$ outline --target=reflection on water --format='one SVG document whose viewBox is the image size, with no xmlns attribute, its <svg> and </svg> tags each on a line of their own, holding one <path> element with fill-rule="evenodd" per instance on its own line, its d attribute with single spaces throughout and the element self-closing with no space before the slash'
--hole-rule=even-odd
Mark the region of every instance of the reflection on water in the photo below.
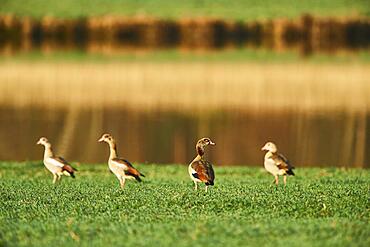
<svg viewBox="0 0 370 247">
<path fill-rule="evenodd" d="M 108 146 L 96 142 L 103 132 L 110 132 L 116 137 L 120 154 L 131 161 L 155 163 L 189 163 L 195 155 L 195 143 L 199 137 L 209 136 L 218 144 L 209 151 L 210 158 L 217 165 L 261 165 L 264 154 L 260 149 L 268 139 L 277 143 L 281 151 L 289 157 L 296 166 L 326 166 L 369 167 L 370 159 L 369 149 L 370 141 L 370 84 L 368 75 L 369 65 L 318 65 L 302 64 L 292 65 L 262 64 L 203 64 L 183 63 L 173 64 L 131 63 L 115 64 L 3 63 L 0 69 L 0 160 L 41 160 L 43 150 L 35 144 L 40 136 L 47 136 L 54 145 L 56 152 L 69 160 L 93 163 L 106 161 L 108 157 Z"/>
<path fill-rule="evenodd" d="M 52 51 L 77 49 L 89 52 L 114 54 L 134 49 L 166 49 L 170 48 L 195 49 L 217 49 L 235 47 L 262 47 L 276 51 L 293 50 L 298 51 L 305 56 L 313 53 L 347 51 L 355 52 L 361 49 L 368 49 L 370 44 L 369 36 L 370 32 L 370 20 L 366 18 L 321 18 L 305 15 L 296 20 L 282 19 L 265 21 L 243 22 L 208 18 L 169 20 L 160 20 L 147 17 L 135 18 L 114 17 L 110 16 L 102 17 L 94 17 L 70 20 L 57 19 L 50 17 L 45 17 L 39 21 L 28 18 L 18 18 L 14 16 L 0 16 L 0 53 L 8 54 L 18 52 L 30 51 L 39 49 L 46 53 Z"/>
<path fill-rule="evenodd" d="M 294 112 L 279 112 L 253 113 L 241 111 L 228 111 L 190 114 L 168 111 L 163 112 L 159 111 L 139 112 L 125 109 L 109 108 L 90 110 L 57 110 L 35 108 L 18 109 L 6 108 L 0 109 L 1 119 L 1 126 L 0 138 L 7 141 L 1 142 L 0 153 L 2 160 L 42 159 L 42 148 L 35 145 L 38 138 L 46 134 L 52 142 L 58 154 L 63 154 L 67 159 L 83 162 L 105 162 L 108 157 L 108 147 L 96 141 L 103 132 L 109 131 L 117 138 L 119 153 L 132 161 L 156 163 L 189 163 L 195 154 L 194 145 L 198 138 L 204 136 L 210 136 L 216 141 L 217 145 L 209 151 L 210 158 L 218 165 L 260 165 L 264 154 L 260 149 L 266 140 L 274 140 L 285 154 L 298 166 L 351 166 L 360 167 L 369 166 L 370 156 L 366 151 L 370 145 L 368 139 L 370 114 L 351 114 L 345 113 L 323 114 L 314 114 Z"/>
</svg>

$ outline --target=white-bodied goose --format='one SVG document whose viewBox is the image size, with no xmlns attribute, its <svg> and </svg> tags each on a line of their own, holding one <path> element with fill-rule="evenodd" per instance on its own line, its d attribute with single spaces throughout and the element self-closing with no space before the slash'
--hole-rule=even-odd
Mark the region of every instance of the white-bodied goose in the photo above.
<svg viewBox="0 0 370 247">
<path fill-rule="evenodd" d="M 197 155 L 193 161 L 189 164 L 188 170 L 189 174 L 195 185 L 195 190 L 197 190 L 197 183 L 201 183 L 202 181 L 206 185 L 205 189 L 207 192 L 209 184 L 210 185 L 214 185 L 215 174 L 211 163 L 208 161 L 204 159 L 205 147 L 209 145 L 215 145 L 214 141 L 213 143 L 209 138 L 202 138 L 197 142 L 196 147 Z"/>
<path fill-rule="evenodd" d="M 52 173 L 54 177 L 53 179 L 53 183 L 55 183 L 60 180 L 62 175 L 70 176 L 75 179 L 74 172 L 78 171 L 70 165 L 66 160 L 61 157 L 58 157 L 54 156 L 51 146 L 49 142 L 46 137 L 41 137 L 37 143 L 37 144 L 42 145 L 45 147 L 43 162 L 46 168 Z"/>
<path fill-rule="evenodd" d="M 105 142 L 109 144 L 110 150 L 110 154 L 108 162 L 109 167 L 111 171 L 115 174 L 118 179 L 120 183 L 121 188 L 123 188 L 125 184 L 125 180 L 128 179 L 134 179 L 139 182 L 141 182 L 141 180 L 140 176 L 146 177 L 145 176 L 132 166 L 132 164 L 128 161 L 124 159 L 118 158 L 117 151 L 116 143 L 113 137 L 109 134 L 103 134 L 101 138 L 97 141 L 101 142 Z"/>
<path fill-rule="evenodd" d="M 277 147 L 274 143 L 270 142 L 267 142 L 261 149 L 267 151 L 264 158 L 264 165 L 265 169 L 275 177 L 274 181 L 277 186 L 279 181 L 278 175 L 279 176 L 280 175 L 284 176 L 284 185 L 286 185 L 287 175 L 295 175 L 293 171 L 294 168 L 290 163 L 282 154 L 278 153 Z"/>
</svg>

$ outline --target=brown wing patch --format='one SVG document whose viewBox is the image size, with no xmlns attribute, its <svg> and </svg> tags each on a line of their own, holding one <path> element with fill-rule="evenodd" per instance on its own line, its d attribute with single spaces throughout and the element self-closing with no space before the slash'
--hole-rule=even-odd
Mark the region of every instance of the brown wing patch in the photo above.
<svg viewBox="0 0 370 247">
<path fill-rule="evenodd" d="M 124 171 L 125 175 L 127 175 L 135 177 L 136 180 L 141 181 L 140 177 L 138 176 L 143 176 L 144 178 L 144 175 L 140 173 L 137 169 L 135 169 L 129 161 L 123 159 L 115 158 L 111 160 L 118 163 L 119 163 L 125 166 Z"/>
<path fill-rule="evenodd" d="M 63 167 L 63 171 L 64 170 L 70 173 L 71 174 L 75 172 L 76 170 L 72 167 L 69 165 L 64 165 Z"/>
<path fill-rule="evenodd" d="M 136 169 L 134 167 L 130 166 L 126 171 L 125 169 L 125 173 L 131 175 L 136 176 L 140 176 L 140 172 Z"/>
<path fill-rule="evenodd" d="M 78 170 L 74 168 L 63 158 L 61 157 L 55 157 L 53 158 L 64 165 L 62 168 L 62 171 L 67 171 L 74 179 L 74 172 Z"/>
<path fill-rule="evenodd" d="M 291 165 L 287 158 L 280 154 L 273 154 L 273 156 L 271 157 L 274 161 L 276 165 L 280 170 L 284 170 L 287 174 L 292 175 L 294 175 L 294 172 L 291 170 L 295 168 L 292 166 Z"/>
<path fill-rule="evenodd" d="M 202 160 L 198 160 L 200 161 L 194 161 L 191 166 L 196 172 L 199 180 L 200 180 L 203 182 L 208 182 L 213 183 L 214 177 L 214 172 L 212 166 L 209 162 Z"/>
<path fill-rule="evenodd" d="M 288 168 L 288 164 L 286 163 L 282 157 L 277 154 L 273 154 L 271 158 L 273 159 L 276 165 L 279 169 L 286 169 Z"/>
<path fill-rule="evenodd" d="M 289 169 L 288 168 L 287 164 L 283 163 L 279 164 L 277 164 L 277 166 L 281 171 L 281 169 L 285 170 Z"/>
</svg>

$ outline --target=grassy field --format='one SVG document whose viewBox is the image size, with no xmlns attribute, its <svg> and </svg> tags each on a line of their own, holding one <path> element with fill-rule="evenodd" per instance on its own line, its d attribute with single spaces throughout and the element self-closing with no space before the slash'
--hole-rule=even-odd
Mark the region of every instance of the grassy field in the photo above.
<svg viewBox="0 0 370 247">
<path fill-rule="evenodd" d="M 316 168 L 296 170 L 297 176 L 288 180 L 288 186 L 276 188 L 270 185 L 272 178 L 260 168 L 248 168 L 234 167 L 216 168 L 216 184 L 207 195 L 203 190 L 194 192 L 185 166 L 171 166 L 137 165 L 146 175 L 145 181 L 140 184 L 129 181 L 125 190 L 120 190 L 114 176 L 108 172 L 106 165 L 81 165 L 76 179 L 65 178 L 58 186 L 51 185 L 52 177 L 39 162 L 27 162 L 23 163 L 1 162 L 0 170 L 0 246 L 152 246 L 272 246 L 370 246 L 369 199 L 370 172 L 366 170 L 320 169 Z"/>
<path fill-rule="evenodd" d="M 155 62 L 159 63 L 164 62 L 220 62 L 220 61 L 237 63 L 242 62 L 269 63 L 295 63 L 299 62 L 328 64 L 327 63 L 345 64 L 356 63 L 370 63 L 370 51 L 364 50 L 353 52 L 339 52 L 336 54 L 331 54 L 319 53 L 308 56 L 304 56 L 296 51 L 292 51 L 276 52 L 272 50 L 264 49 L 240 48 L 242 49 L 229 49 L 213 51 L 184 51 L 172 49 L 141 51 L 129 51 L 104 54 L 104 52 L 89 52 L 73 50 L 63 51 L 54 51 L 46 53 L 36 50 L 29 52 L 14 52 L 11 56 L 7 55 L 0 55 L 0 62 L 11 61 L 33 61 L 37 62 L 42 61 L 51 62 L 88 62 L 101 63 L 124 62 Z"/>
<path fill-rule="evenodd" d="M 84 16 L 115 15 L 121 15 L 130 16 L 141 15 L 175 19 L 183 17 L 192 17 L 207 16 L 234 19 L 253 20 L 258 19 L 284 17 L 292 18 L 308 12 L 320 16 L 327 16 L 370 15 L 370 7 L 367 0 L 358 0 L 354 1 L 348 0 L 303 0 L 299 1 L 285 0 L 278 1 L 272 0 L 259 1 L 253 0 L 236 0 L 232 1 L 222 0 L 194 0 L 182 1 L 180 5 L 178 1 L 152 0 L 116 0 L 112 1 L 94 0 L 82 0 L 76 1 L 72 0 L 58 1 L 34 0 L 28 0 L 26 5 L 23 0 L 2 0 L 0 3 L 0 14 L 9 13 L 13 13 L 20 16 L 30 16 L 39 18 L 48 15 L 64 18 L 72 18 Z"/>
</svg>

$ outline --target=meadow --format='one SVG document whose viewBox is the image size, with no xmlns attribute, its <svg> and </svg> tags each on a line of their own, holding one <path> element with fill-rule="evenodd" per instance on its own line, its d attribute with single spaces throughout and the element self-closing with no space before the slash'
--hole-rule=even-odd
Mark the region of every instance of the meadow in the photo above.
<svg viewBox="0 0 370 247">
<path fill-rule="evenodd" d="M 146 176 L 144 183 L 127 182 L 125 189 L 121 190 L 115 177 L 110 174 L 106 165 L 76 165 L 79 170 L 76 179 L 64 178 L 59 185 L 51 185 L 52 177 L 43 166 L 41 162 L 0 162 L 0 246 L 114 246 L 118 245 L 131 246 L 306 246 L 370 246 L 369 201 L 370 171 L 360 169 L 318 168 L 304 168 L 296 170 L 296 176 L 289 179 L 286 187 L 281 186 L 277 188 L 271 185 L 272 178 L 260 167 L 216 167 L 216 184 L 207 194 L 203 190 L 193 191 L 193 184 L 188 178 L 186 166 L 176 165 L 163 165 L 135 164 Z"/>
<path fill-rule="evenodd" d="M 19 16 L 29 16 L 38 18 L 42 18 L 46 15 L 62 18 L 70 18 L 106 15 L 143 16 L 151 16 L 163 18 L 175 19 L 185 17 L 204 17 L 204 16 L 228 19 L 251 20 L 284 17 L 293 18 L 308 12 L 315 15 L 324 16 L 370 15 L 370 10 L 369 5 L 366 0 L 358 0 L 354 1 L 346 0 L 322 0 L 318 1 L 306 0 L 302 0 L 297 2 L 290 0 L 283 0 L 279 1 L 269 0 L 262 1 L 248 0 L 238 0 L 234 1 L 220 0 L 216 1 L 210 0 L 191 0 L 179 2 L 175 1 L 157 0 L 116 0 L 112 1 L 94 0 L 81 0 L 79 1 L 67 0 L 60 2 L 56 1 L 36 0 L 28 0 L 26 5 L 23 0 L 3 0 L 0 4 L 0 14 L 12 13 Z"/>
</svg>

